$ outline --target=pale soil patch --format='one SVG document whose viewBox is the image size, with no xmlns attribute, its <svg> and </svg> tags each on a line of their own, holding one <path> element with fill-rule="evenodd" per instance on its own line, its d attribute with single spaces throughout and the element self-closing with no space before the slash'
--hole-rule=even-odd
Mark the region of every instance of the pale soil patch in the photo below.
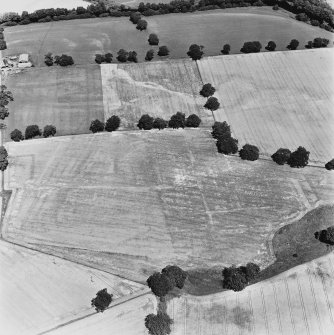
<svg viewBox="0 0 334 335">
<path fill-rule="evenodd" d="M 230 124 L 234 136 L 238 139 L 240 144 L 250 143 L 258 146 L 261 153 L 270 156 L 279 148 L 288 148 L 293 151 L 299 146 L 304 146 L 310 153 L 310 160 L 322 165 L 334 157 L 334 114 L 332 113 L 334 101 L 334 49 L 318 49 L 318 50 L 266 53 L 205 58 L 198 62 L 200 72 L 204 82 L 211 82 L 217 89 L 216 95 L 220 101 L 221 107 L 213 113 L 217 121 L 226 121 Z"/>
<path fill-rule="evenodd" d="M 145 292 L 146 287 L 136 283 L 93 269 L 20 247 L 0 241 L 0 264 L 1 268 L 0 291 L 1 300 L 0 313 L 1 333 L 8 335 L 33 335 L 57 326 L 73 319 L 94 313 L 94 309 L 91 306 L 91 300 L 101 288 L 107 288 L 115 301 L 132 295 L 141 291 Z"/>
<path fill-rule="evenodd" d="M 187 295 L 172 299 L 168 304 L 168 313 L 174 320 L 172 334 L 178 335 L 193 334 L 209 335 L 228 334 L 232 335 L 261 334 L 281 334 L 288 335 L 293 334 L 328 335 L 334 333 L 334 324 L 333 320 L 334 306 L 333 298 L 334 294 L 334 254 L 332 253 L 306 264 L 301 265 L 281 274 L 275 278 L 248 287 L 241 292 L 230 291 L 202 297 L 195 297 Z"/>
<path fill-rule="evenodd" d="M 159 270 L 167 264 L 175 263 L 186 269 L 214 267 L 255 261 L 265 265 L 274 261 L 267 242 L 275 230 L 298 217 L 300 213 L 314 207 L 320 201 L 333 201 L 334 187 L 331 172 L 316 168 L 292 169 L 287 166 L 279 166 L 269 161 L 245 162 L 236 157 L 227 157 L 218 154 L 209 131 L 200 130 L 146 131 L 78 136 L 10 143 L 8 148 L 11 168 L 6 171 L 7 188 L 17 190 L 12 196 L 5 220 L 4 237 L 25 244 L 34 244 L 37 248 L 88 264 L 135 280 L 144 281 L 152 271 Z"/>
<path fill-rule="evenodd" d="M 123 127 L 135 128 L 141 115 L 146 114 L 156 117 L 160 117 L 169 120 L 172 115 L 179 111 L 185 113 L 187 116 L 194 113 L 200 116 L 202 120 L 202 125 L 210 126 L 214 123 L 212 113 L 203 108 L 206 99 L 199 95 L 202 85 L 196 63 L 190 60 L 178 60 L 171 62 L 159 62 L 125 65 L 107 64 L 101 66 L 101 71 L 105 119 L 115 114 L 121 117 Z"/>
</svg>

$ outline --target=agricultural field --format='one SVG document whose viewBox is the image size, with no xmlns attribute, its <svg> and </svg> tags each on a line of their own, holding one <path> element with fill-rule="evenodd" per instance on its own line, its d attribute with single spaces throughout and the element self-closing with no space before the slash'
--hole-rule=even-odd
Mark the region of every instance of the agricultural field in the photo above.
<svg viewBox="0 0 334 335">
<path fill-rule="evenodd" d="M 1 298 L 0 311 L 1 333 L 8 335 L 34 335 L 65 323 L 73 319 L 84 317 L 94 314 L 95 310 L 91 307 L 91 300 L 101 288 L 106 288 L 112 294 L 115 302 L 120 302 L 146 292 L 147 287 L 118 277 L 110 274 L 50 256 L 34 251 L 0 241 L 0 260 L 1 270 L 0 292 Z"/>
<path fill-rule="evenodd" d="M 111 52 L 116 58 L 118 49 L 135 50 L 138 54 L 138 61 L 144 61 L 147 50 L 152 49 L 147 40 L 150 33 L 157 33 L 160 39 L 160 45 L 167 45 L 170 51 L 170 58 L 186 58 L 189 46 L 194 43 L 205 46 L 205 56 L 218 55 L 224 44 L 231 44 L 231 53 L 239 53 L 242 46 L 245 41 L 259 40 L 263 46 L 263 50 L 268 41 L 273 40 L 277 43 L 277 50 L 285 50 L 291 39 L 295 38 L 300 41 L 300 48 L 304 48 L 305 44 L 316 37 L 323 37 L 333 41 L 334 34 L 313 26 L 292 19 L 283 11 L 274 11 L 269 7 L 264 8 L 241 8 L 181 14 L 174 14 L 146 17 L 148 24 L 148 30 L 142 32 L 138 31 L 128 18 L 107 18 L 66 21 L 36 24 L 6 28 L 5 33 L 8 50 L 3 54 L 8 55 L 16 55 L 20 53 L 29 53 L 35 66 L 44 66 L 44 55 L 49 52 L 56 54 L 68 54 L 73 57 L 75 64 L 85 65 L 94 62 L 95 54 Z M 152 48 L 157 51 L 157 46 Z M 160 57 L 155 56 L 155 60 Z"/>
<path fill-rule="evenodd" d="M 214 122 L 212 113 L 202 107 L 205 103 L 206 99 L 199 95 L 202 85 L 196 64 L 189 59 L 173 61 L 123 65 L 111 64 L 101 65 L 101 72 L 105 120 L 112 115 L 117 115 L 121 118 L 123 127 L 130 128 L 135 128 L 141 115 L 146 114 L 156 117 L 160 117 L 169 120 L 172 115 L 179 111 L 184 112 L 186 116 L 194 113 L 200 116 L 202 120 L 202 125 L 207 126 L 211 126 Z"/>
<path fill-rule="evenodd" d="M 10 12 L 16 12 L 21 15 L 22 11 L 27 11 L 30 13 L 36 10 L 44 8 L 66 8 L 70 9 L 75 8 L 79 6 L 87 7 L 88 2 L 81 0 L 23 0 L 25 1 L 19 0 L 12 0 L 9 2 L 3 2 L 1 5 L 0 14 Z"/>
<path fill-rule="evenodd" d="M 242 146 L 247 142 L 258 146 L 262 154 L 270 156 L 279 148 L 288 148 L 293 151 L 299 146 L 304 146 L 310 153 L 310 161 L 323 165 L 334 157 L 334 116 L 332 112 L 334 103 L 333 85 L 334 81 L 334 49 L 320 49 L 289 52 L 278 52 L 267 54 L 258 54 L 212 57 L 202 59 L 198 63 L 199 69 L 203 82 L 210 82 L 218 89 L 215 94 L 219 100 L 221 105 L 219 109 L 213 113 L 216 121 L 227 121 L 231 126 L 233 136 L 237 138 Z"/>
<path fill-rule="evenodd" d="M 104 120 L 103 102 L 100 69 L 98 65 L 91 65 L 89 66 L 78 66 L 71 68 L 65 68 L 57 67 L 40 69 L 36 68 L 7 76 L 5 83 L 9 89 L 13 92 L 15 101 L 10 104 L 10 114 L 7 120 L 8 131 L 6 133 L 7 140 L 9 140 L 9 133 L 16 128 L 23 132 L 28 125 L 37 124 L 41 128 L 48 124 L 56 125 L 57 131 L 57 135 L 62 135 L 88 133 L 91 120 L 98 118 Z"/>
<path fill-rule="evenodd" d="M 301 265 L 267 281 L 249 286 L 241 292 L 225 292 L 203 297 L 183 296 L 171 300 L 168 305 L 168 314 L 175 320 L 172 329 L 172 334 L 179 335 L 193 334 L 210 335 L 226 334 L 235 335 L 258 334 L 279 334 L 290 335 L 294 334 L 327 335 L 334 333 L 333 305 L 334 287 L 333 283 L 334 273 L 334 253 L 330 254 L 306 264 Z"/>
<path fill-rule="evenodd" d="M 209 131 L 204 129 L 120 132 L 25 141 L 20 143 L 7 143 L 11 166 L 6 172 L 6 188 L 14 190 L 5 216 L 3 234 L 7 240 L 27 244 L 41 250 L 102 269 L 127 278 L 144 282 L 150 273 L 174 262 L 185 269 L 205 269 L 255 261 L 264 266 L 274 261 L 270 243 L 274 231 L 300 217 L 318 204 L 332 201 L 334 193 L 334 181 L 330 171 L 318 168 L 293 169 L 287 166 L 279 166 L 270 161 L 245 162 L 236 157 L 229 157 L 218 154 Z"/>
<path fill-rule="evenodd" d="M 146 295 L 138 297 L 132 300 L 116 306 L 109 309 L 102 314 L 96 314 L 89 317 L 50 331 L 48 334 L 53 335 L 89 335 L 97 333 L 101 335 L 119 334 L 134 335 L 147 335 L 148 333 L 144 323 L 144 320 L 147 315 L 152 313 L 156 313 L 157 299 L 153 294 L 146 294 Z"/>
</svg>

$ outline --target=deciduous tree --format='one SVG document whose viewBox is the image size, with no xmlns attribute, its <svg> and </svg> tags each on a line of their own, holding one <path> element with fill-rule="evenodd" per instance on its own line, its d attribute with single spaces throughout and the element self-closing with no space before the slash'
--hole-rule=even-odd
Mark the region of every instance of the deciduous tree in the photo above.
<svg viewBox="0 0 334 335">
<path fill-rule="evenodd" d="M 137 127 L 142 130 L 151 130 L 153 128 L 153 124 L 154 118 L 147 114 L 143 114 L 145 115 L 142 115 L 138 122 Z"/>
<path fill-rule="evenodd" d="M 214 87 L 209 83 L 205 84 L 204 84 L 200 92 L 199 92 L 202 96 L 207 98 L 213 95 L 214 95 L 215 91 L 216 91 L 215 87 Z"/>
<path fill-rule="evenodd" d="M 204 106 L 205 108 L 210 110 L 213 111 L 217 110 L 219 108 L 220 104 L 217 98 L 213 97 L 209 97 L 207 101 Z"/>
<path fill-rule="evenodd" d="M 169 121 L 169 127 L 174 128 L 172 129 L 184 128 L 185 126 L 185 114 L 180 112 L 175 113 L 177 114 L 172 115 L 170 120 Z"/>
<path fill-rule="evenodd" d="M 17 129 L 15 129 L 10 133 L 10 137 L 13 141 L 18 142 L 22 140 L 24 140 L 24 139 L 23 135 L 21 131 Z"/>
<path fill-rule="evenodd" d="M 290 166 L 291 167 L 302 168 L 308 165 L 308 161 L 310 152 L 305 149 L 305 148 L 300 146 L 296 151 L 292 152 L 287 162 Z"/>
<path fill-rule="evenodd" d="M 150 276 L 147 280 L 147 283 L 150 288 L 155 295 L 161 298 L 168 294 L 169 291 L 173 289 L 173 283 L 169 277 L 164 273 L 155 272 L 155 273 Z"/>
<path fill-rule="evenodd" d="M 239 155 L 241 159 L 246 160 L 254 161 L 258 159 L 259 157 L 259 151 L 258 147 L 249 144 L 245 144 L 239 152 Z"/>
<path fill-rule="evenodd" d="M 30 125 L 26 127 L 25 134 L 25 139 L 30 139 L 35 137 L 43 135 L 42 134 L 42 133 L 38 126 L 39 125 Z"/>
<path fill-rule="evenodd" d="M 103 131 L 105 127 L 105 126 L 103 122 L 97 119 L 96 119 L 91 122 L 89 130 L 93 132 L 93 133 L 102 132 L 103 132 Z"/>
<path fill-rule="evenodd" d="M 194 60 L 198 60 L 201 59 L 204 53 L 203 49 L 205 48 L 196 44 L 193 44 L 189 47 L 189 51 L 187 53 L 188 56 Z"/>
<path fill-rule="evenodd" d="M 106 288 L 103 289 L 97 292 L 96 297 L 91 300 L 91 306 L 96 308 L 94 309 L 98 312 L 104 312 L 108 307 L 112 301 L 112 299 L 113 295 L 108 293 Z"/>
<path fill-rule="evenodd" d="M 53 136 L 56 134 L 56 127 L 52 125 L 46 125 L 44 128 L 43 133 L 43 137 L 48 138 L 46 137 Z"/>
<path fill-rule="evenodd" d="M 153 33 L 149 35 L 148 41 L 150 45 L 158 45 L 159 43 L 159 39 L 157 35 Z"/>
<path fill-rule="evenodd" d="M 291 152 L 289 149 L 281 148 L 277 150 L 271 157 L 273 160 L 275 162 L 280 165 L 284 165 L 288 160 L 290 158 Z"/>
<path fill-rule="evenodd" d="M 107 119 L 106 123 L 105 128 L 106 131 L 110 132 L 114 131 L 118 129 L 120 125 L 120 118 L 116 115 L 112 115 L 111 117 Z"/>
</svg>

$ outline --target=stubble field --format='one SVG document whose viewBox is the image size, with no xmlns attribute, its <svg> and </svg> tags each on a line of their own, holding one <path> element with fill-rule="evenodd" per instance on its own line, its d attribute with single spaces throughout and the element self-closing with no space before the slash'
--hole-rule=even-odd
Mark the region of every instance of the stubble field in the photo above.
<svg viewBox="0 0 334 335">
<path fill-rule="evenodd" d="M 38 69 L 32 69 L 19 73 L 7 76 L 5 84 L 14 93 L 14 99 L 9 108 L 10 114 L 7 120 L 8 131 L 6 135 L 9 140 L 9 133 L 16 128 L 23 132 L 28 125 L 37 124 L 41 128 L 48 124 L 56 125 L 57 131 L 57 135 L 64 135 L 85 133 L 89 133 L 89 125 L 92 120 L 97 118 L 103 121 L 104 117 L 100 67 L 97 65 L 92 65 L 88 66 L 77 66 L 73 68 L 62 68 L 58 67 Z"/>
<path fill-rule="evenodd" d="M 218 154 L 209 132 L 205 130 L 147 131 L 65 137 L 53 139 L 27 141 L 19 144 L 11 143 L 9 149 L 11 167 L 7 172 L 7 188 L 17 189 L 10 202 L 5 219 L 4 234 L 5 238 L 34 246 L 39 249 L 90 265 L 135 280 L 144 281 L 151 272 L 171 263 L 175 263 L 187 269 L 201 269 L 235 263 L 244 263 L 252 260 L 264 265 L 274 261 L 268 244 L 274 231 L 313 207 L 321 201 L 330 202 L 334 195 L 333 179 L 328 171 L 316 168 L 292 169 L 286 166 L 281 167 L 269 161 L 244 162 L 235 157 L 226 157 Z"/>
<path fill-rule="evenodd" d="M 157 33 L 160 39 L 160 45 L 167 45 L 170 50 L 170 59 L 188 58 L 186 54 L 190 45 L 194 43 L 205 46 L 205 56 L 219 55 L 224 44 L 231 44 L 231 53 L 239 53 L 244 41 L 259 40 L 263 46 L 263 52 L 267 52 L 264 48 L 270 39 L 277 43 L 277 50 L 285 50 L 291 39 L 296 38 L 300 43 L 299 49 L 303 48 L 307 41 L 312 40 L 316 37 L 323 37 L 333 41 L 334 34 L 313 26 L 292 19 L 281 11 L 277 12 L 268 7 L 262 8 L 238 8 L 181 14 L 174 14 L 146 17 L 148 24 L 147 31 L 140 32 L 127 18 L 102 18 L 44 23 L 6 28 L 5 33 L 8 49 L 4 54 L 9 55 L 24 53 L 29 53 L 35 66 L 44 66 L 44 55 L 49 52 L 56 54 L 68 54 L 73 57 L 75 64 L 84 65 L 94 63 L 95 54 L 111 52 L 116 58 L 118 49 L 135 50 L 138 54 L 138 60 L 142 63 L 148 50 L 153 48 L 148 43 L 147 39 L 150 33 Z M 156 46 L 153 50 L 159 50 Z M 155 60 L 160 58 L 156 55 Z"/>
<path fill-rule="evenodd" d="M 216 94 L 221 104 L 219 109 L 213 113 L 216 121 L 227 121 L 231 126 L 234 135 L 242 145 L 247 142 L 258 146 L 262 154 L 271 155 L 278 149 L 282 147 L 294 150 L 299 146 L 304 146 L 310 153 L 310 160 L 322 165 L 334 157 L 334 116 L 333 112 L 334 98 L 333 90 L 334 78 L 334 49 L 320 49 L 314 50 L 259 54 L 213 57 L 205 58 L 198 62 L 199 68 L 203 82 L 209 82 L 217 88 Z"/>
<path fill-rule="evenodd" d="M 160 117 L 169 120 L 172 115 L 179 111 L 185 113 L 187 116 L 194 113 L 200 116 L 202 120 L 202 126 L 210 126 L 214 123 L 212 113 L 203 108 L 206 99 L 199 95 L 202 85 L 199 73 L 195 62 L 188 60 L 174 60 L 176 61 L 145 63 L 147 64 L 125 65 L 107 64 L 101 66 L 101 72 L 103 95 L 104 110 L 106 119 L 112 115 L 117 115 L 121 118 L 123 127 L 131 128 L 135 128 L 141 115 L 146 114 L 156 117 Z"/>
<path fill-rule="evenodd" d="M 74 319 L 89 315 L 95 312 L 91 305 L 91 300 L 101 288 L 107 288 L 116 302 L 139 293 L 144 293 L 147 288 L 139 284 L 114 276 L 110 274 L 60 259 L 56 257 L 46 255 L 1 241 L 0 246 L 0 259 L 1 271 L 0 294 L 1 298 L 0 311 L 1 333 L 8 335 L 34 335 L 47 330 Z"/>
</svg>

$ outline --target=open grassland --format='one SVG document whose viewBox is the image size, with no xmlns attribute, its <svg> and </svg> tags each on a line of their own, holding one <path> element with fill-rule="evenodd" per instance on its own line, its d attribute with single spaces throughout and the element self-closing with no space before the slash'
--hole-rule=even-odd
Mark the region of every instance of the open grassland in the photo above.
<svg viewBox="0 0 334 335">
<path fill-rule="evenodd" d="M 334 157 L 334 116 L 333 112 L 334 98 L 334 49 L 319 49 L 290 52 L 280 52 L 268 54 L 259 54 L 213 57 L 200 60 L 198 64 L 203 82 L 211 82 L 217 89 L 216 95 L 220 102 L 221 106 L 214 114 L 216 121 L 227 121 L 231 126 L 234 135 L 242 146 L 247 142 L 258 146 L 262 154 L 271 155 L 279 148 L 288 148 L 293 151 L 299 146 L 303 146 L 310 151 L 310 160 L 314 162 L 325 163 Z"/>
<path fill-rule="evenodd" d="M 250 286 L 240 292 L 234 292 L 230 291 L 202 297 L 183 296 L 175 298 L 168 303 L 168 313 L 174 320 L 172 334 L 179 335 L 213 335 L 224 334 L 235 335 L 258 334 L 275 334 L 294 335 L 299 334 L 318 335 L 329 335 L 334 333 L 334 254 L 332 253 L 321 258 L 290 270 L 270 280 Z"/>
<path fill-rule="evenodd" d="M 212 113 L 203 108 L 206 99 L 199 95 L 202 85 L 198 70 L 195 62 L 188 60 L 173 60 L 175 61 L 122 65 L 111 64 L 101 65 L 101 71 L 104 107 L 106 119 L 112 115 L 118 115 L 122 121 L 122 126 L 131 128 L 136 126 L 141 115 L 146 114 L 156 117 L 160 117 L 168 120 L 174 114 L 179 111 L 189 115 L 194 113 L 200 116 L 202 120 L 202 125 L 210 126 L 214 123 Z"/>
<path fill-rule="evenodd" d="M 334 181 L 330 171 L 317 168 L 293 169 L 267 161 L 245 162 L 236 157 L 226 157 L 218 154 L 208 130 L 166 130 L 158 131 L 117 132 L 110 134 L 87 135 L 41 140 L 35 140 L 9 144 L 10 168 L 6 172 L 7 187 L 14 190 L 4 221 L 4 237 L 59 255 L 143 282 L 151 272 L 171 263 L 175 263 L 185 268 L 210 268 L 235 263 L 244 263 L 253 260 L 263 265 L 273 262 L 273 255 L 268 245 L 274 231 L 313 207 L 320 201 L 333 201 Z"/>
<path fill-rule="evenodd" d="M 78 20 L 35 24 L 6 28 L 5 32 L 8 49 L 4 55 L 18 54 L 24 52 L 30 54 L 33 62 L 36 66 L 44 66 L 44 56 L 48 51 L 58 55 L 64 53 L 73 56 L 75 64 L 84 64 L 93 63 L 96 53 L 112 52 L 116 56 L 118 49 L 135 50 L 138 54 L 138 61 L 144 61 L 147 50 L 152 49 L 147 40 L 150 33 L 157 33 L 160 39 L 160 45 L 167 45 L 170 50 L 170 58 L 184 58 L 190 45 L 194 43 L 205 46 L 205 52 L 207 56 L 219 54 L 224 44 L 231 44 L 231 53 L 239 53 L 242 46 L 245 41 L 259 40 L 263 46 L 263 50 L 268 41 L 273 40 L 277 43 L 277 50 L 285 50 L 290 40 L 296 37 L 300 42 L 300 48 L 304 48 L 307 41 L 312 40 L 316 37 L 324 37 L 333 40 L 334 34 L 292 19 L 280 11 L 275 13 L 270 7 L 264 8 L 243 8 L 181 14 L 174 14 L 146 17 L 148 24 L 148 30 L 142 32 L 138 31 L 128 18 L 107 18 Z M 152 48 L 157 50 L 157 46 Z"/>
<path fill-rule="evenodd" d="M 0 245 L 0 261 L 1 269 L 0 294 L 1 298 L 0 311 L 1 333 L 8 335 L 34 335 L 74 319 L 95 313 L 90 303 L 92 299 L 100 289 L 105 288 L 112 294 L 115 301 L 121 301 L 147 289 L 143 286 L 109 274 L 50 256 L 9 244 L 1 240 Z"/>
<path fill-rule="evenodd" d="M 104 120 L 103 102 L 100 70 L 98 65 L 91 65 L 86 67 L 80 66 L 69 68 L 62 68 L 58 67 L 38 69 L 32 69 L 15 74 L 9 75 L 6 80 L 7 87 L 13 92 L 15 99 L 9 106 L 10 113 L 7 123 L 8 127 L 7 138 L 9 140 L 9 133 L 16 128 L 23 132 L 28 125 L 37 124 L 41 128 L 48 124 L 56 126 L 58 135 L 87 133 L 92 119 Z"/>
</svg>

